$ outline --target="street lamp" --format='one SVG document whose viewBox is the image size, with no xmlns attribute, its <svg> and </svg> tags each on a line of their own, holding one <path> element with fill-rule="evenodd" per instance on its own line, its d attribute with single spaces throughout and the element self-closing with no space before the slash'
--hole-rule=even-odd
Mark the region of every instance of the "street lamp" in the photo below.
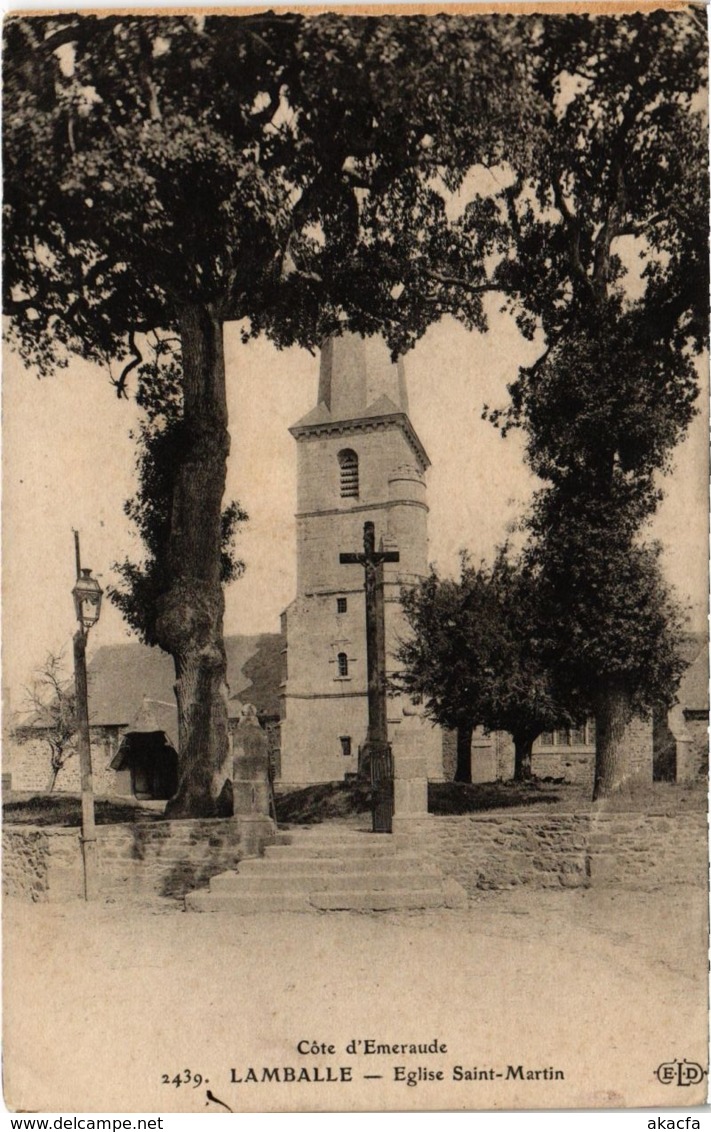
<svg viewBox="0 0 711 1132">
<path fill-rule="evenodd" d="M 97 892 L 97 872 L 96 839 L 88 705 L 88 687 L 86 667 L 86 643 L 89 630 L 99 619 L 101 606 L 102 590 L 88 568 L 81 568 L 78 532 L 74 531 L 77 572 L 77 579 L 72 592 L 79 627 L 74 635 L 73 646 L 75 677 L 78 748 L 81 778 L 82 820 L 81 842 L 84 880 L 84 896 L 87 901 L 94 899 Z"/>
<path fill-rule="evenodd" d="M 75 605 L 76 616 L 85 633 L 99 620 L 103 593 L 97 580 L 92 576 L 90 568 L 83 568 L 72 592 Z"/>
</svg>

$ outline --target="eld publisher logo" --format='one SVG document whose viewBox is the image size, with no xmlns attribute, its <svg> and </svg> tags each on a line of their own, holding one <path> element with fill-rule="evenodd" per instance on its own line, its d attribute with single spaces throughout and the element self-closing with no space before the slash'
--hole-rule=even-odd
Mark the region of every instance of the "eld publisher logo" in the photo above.
<svg viewBox="0 0 711 1132">
<path fill-rule="evenodd" d="M 665 1085 L 689 1086 L 700 1083 L 703 1079 L 707 1072 L 697 1063 L 685 1060 L 662 1063 L 655 1071 L 659 1081 Z"/>
</svg>

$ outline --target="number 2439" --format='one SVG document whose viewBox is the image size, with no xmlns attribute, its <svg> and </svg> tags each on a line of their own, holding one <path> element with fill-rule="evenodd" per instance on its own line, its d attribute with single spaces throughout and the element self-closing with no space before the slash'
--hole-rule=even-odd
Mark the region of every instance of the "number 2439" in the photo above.
<svg viewBox="0 0 711 1132">
<path fill-rule="evenodd" d="M 177 1088 L 183 1085 L 190 1085 L 194 1088 L 199 1087 L 204 1081 L 203 1074 L 194 1072 L 189 1069 L 186 1069 L 172 1076 L 167 1073 L 162 1074 L 162 1084 L 167 1085 L 172 1085 Z"/>
</svg>

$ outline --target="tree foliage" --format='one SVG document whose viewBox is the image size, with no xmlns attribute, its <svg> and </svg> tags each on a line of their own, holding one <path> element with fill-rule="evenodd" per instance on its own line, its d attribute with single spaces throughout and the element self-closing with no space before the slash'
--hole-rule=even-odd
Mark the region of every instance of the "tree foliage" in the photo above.
<svg viewBox="0 0 711 1132">
<path fill-rule="evenodd" d="M 436 723 L 459 732 L 457 780 L 471 781 L 470 754 L 472 730 L 479 726 L 490 732 L 502 730 L 512 734 L 516 751 L 515 777 L 522 778 L 531 774 L 531 747 L 541 732 L 574 722 L 575 695 L 566 703 L 558 694 L 542 648 L 543 630 L 535 574 L 522 563 L 511 559 L 505 547 L 497 555 L 493 565 L 473 566 L 467 555 L 462 556 L 460 580 L 442 579 L 434 570 L 416 587 L 402 590 L 401 601 L 411 632 L 401 645 L 397 656 L 403 667 L 396 678 L 396 686 L 424 704 L 426 713 Z"/>
<path fill-rule="evenodd" d="M 146 416 L 135 436 L 138 450 L 137 467 L 139 486 L 137 495 L 127 501 L 124 510 L 140 536 L 144 551 L 143 560 L 137 563 L 127 559 L 114 566 L 122 581 L 119 585 L 107 587 L 108 595 L 137 634 L 148 645 L 158 645 L 156 625 L 159 614 L 160 600 L 169 583 L 167 568 L 172 504 L 176 473 L 187 447 L 182 409 L 181 368 L 174 344 L 158 337 L 151 361 L 142 363 L 137 371 L 137 401 Z M 247 513 L 234 500 L 222 511 L 220 579 L 224 586 L 242 576 L 245 563 L 237 557 L 235 543 L 238 526 L 248 520 Z"/>
<path fill-rule="evenodd" d="M 528 548 L 528 561 L 537 573 L 544 628 L 543 649 L 562 689 L 582 695 L 588 710 L 595 710 L 598 700 L 609 686 L 625 691 L 631 711 L 641 713 L 658 704 L 672 705 L 684 664 L 678 652 L 684 625 L 683 611 L 663 578 L 659 563 L 660 545 L 637 542 L 618 526 L 610 507 L 589 505 L 581 511 L 577 495 L 563 502 L 559 493 L 544 493 L 538 500 L 532 521 L 536 536 Z"/>
<path fill-rule="evenodd" d="M 642 545 L 643 528 L 661 498 L 660 475 L 670 469 L 672 453 L 693 417 L 699 382 L 694 358 L 706 343 L 708 328 L 708 217 L 705 29 L 698 9 L 617 16 L 545 16 L 529 60 L 543 121 L 536 163 L 528 175 L 511 163 L 500 186 L 474 198 L 458 225 L 478 258 L 483 243 L 489 264 L 488 282 L 499 286 L 524 336 L 541 335 L 543 352 L 510 386 L 511 404 L 486 414 L 504 430 L 520 426 L 526 430 L 528 463 L 545 484 L 533 511 L 530 560 L 548 600 L 548 655 L 568 690 L 592 703 L 597 719 L 596 797 L 625 782 L 624 726 L 633 710 L 668 701 L 679 679 L 679 614 L 660 575 L 657 548 Z"/>
<path fill-rule="evenodd" d="M 135 363 L 140 334 L 152 328 L 175 329 L 181 304 L 219 302 L 223 319 L 249 319 L 249 332 L 266 331 L 277 343 L 317 345 L 345 322 L 365 333 L 384 330 L 400 348 L 421 334 L 438 310 L 412 285 L 397 298 L 391 293 L 437 238 L 447 239 L 443 198 L 427 181 L 442 168 L 452 188 L 463 179 L 466 160 L 496 161 L 506 152 L 523 152 L 515 111 L 523 105 L 520 48 L 508 19 L 306 17 L 266 13 L 242 17 L 74 15 L 12 19 L 6 24 L 4 157 L 6 182 L 5 306 L 23 354 L 46 367 L 66 358 L 62 345 L 102 363 L 111 358 Z M 466 307 L 468 318 L 482 317 L 475 301 Z"/>
<path fill-rule="evenodd" d="M 532 471 L 553 485 L 585 476 L 589 490 L 617 494 L 631 504 L 636 522 L 646 518 L 659 496 L 655 473 L 669 469 L 670 454 L 692 419 L 698 380 L 693 357 L 705 346 L 708 329 L 708 216 L 705 28 L 698 9 L 617 16 L 573 15 L 542 17 L 529 41 L 530 82 L 537 94 L 536 145 L 523 168 L 514 159 L 504 164 L 497 182 L 486 181 L 454 226 L 473 263 L 487 263 L 486 285 L 500 289 L 524 336 L 541 335 L 544 350 L 533 366 L 522 368 L 510 389 L 511 405 L 488 414 L 501 428 L 525 427 Z M 459 294 L 465 296 L 469 280 L 461 280 Z"/>
<path fill-rule="evenodd" d="M 645 301 L 635 333 L 642 344 L 668 340 L 683 349 L 705 344 L 707 319 L 707 207 L 705 91 L 706 79 L 706 35 L 697 9 L 640 13 L 625 16 L 573 15 L 543 17 L 528 41 L 530 78 L 537 95 L 537 145 L 524 168 L 507 161 L 495 186 L 489 182 L 478 192 L 455 227 L 468 242 L 475 263 L 487 258 L 487 283 L 499 285 L 524 334 L 531 335 L 540 328 L 549 347 L 576 326 L 596 331 L 599 318 L 634 312 L 637 302 Z"/>
</svg>

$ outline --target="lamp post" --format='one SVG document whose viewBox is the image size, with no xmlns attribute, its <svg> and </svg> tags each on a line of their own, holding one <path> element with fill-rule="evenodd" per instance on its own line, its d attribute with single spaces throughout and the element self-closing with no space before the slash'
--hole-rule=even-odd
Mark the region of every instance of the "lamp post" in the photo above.
<svg viewBox="0 0 711 1132">
<path fill-rule="evenodd" d="M 78 740 L 78 750 L 80 762 L 82 814 L 81 840 L 84 880 L 84 896 L 87 901 L 94 899 L 97 892 L 97 868 L 94 806 L 88 704 L 88 688 L 86 666 L 86 644 L 89 630 L 99 619 L 101 606 L 102 590 L 88 568 L 81 569 L 78 531 L 74 531 L 77 571 L 77 579 L 72 592 L 79 626 L 73 639 Z"/>
</svg>

